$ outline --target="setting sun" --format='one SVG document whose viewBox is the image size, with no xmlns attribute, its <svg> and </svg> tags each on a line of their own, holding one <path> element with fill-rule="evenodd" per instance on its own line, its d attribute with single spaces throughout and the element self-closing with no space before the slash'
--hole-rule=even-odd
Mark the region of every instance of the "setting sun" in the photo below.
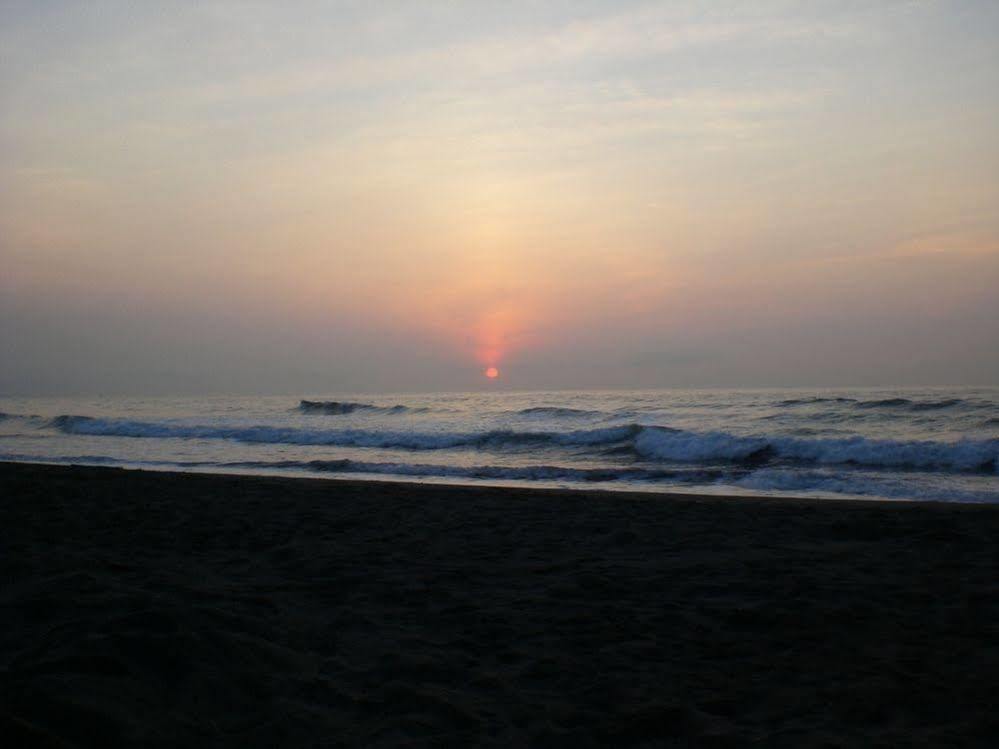
<svg viewBox="0 0 999 749">
<path fill-rule="evenodd" d="M 485 376 L 491 379 L 496 379 L 499 375 L 499 370 L 495 367 L 490 367 L 485 370 Z"/>
</svg>

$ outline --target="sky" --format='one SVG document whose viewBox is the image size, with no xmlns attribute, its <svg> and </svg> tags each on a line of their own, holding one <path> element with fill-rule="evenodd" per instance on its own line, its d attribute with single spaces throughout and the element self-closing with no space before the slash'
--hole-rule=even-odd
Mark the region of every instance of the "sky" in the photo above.
<svg viewBox="0 0 999 749">
<path fill-rule="evenodd" d="M 999 384 L 999 5 L 991 2 L 315 2 L 0 2 L 0 394 L 306 393 L 648 387 Z"/>
</svg>

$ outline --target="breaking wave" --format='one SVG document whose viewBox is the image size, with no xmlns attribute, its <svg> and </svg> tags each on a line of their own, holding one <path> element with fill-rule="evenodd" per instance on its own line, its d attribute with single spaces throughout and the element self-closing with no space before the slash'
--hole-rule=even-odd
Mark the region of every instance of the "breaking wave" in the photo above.
<svg viewBox="0 0 999 749">
<path fill-rule="evenodd" d="M 554 445 L 597 445 L 618 442 L 634 436 L 641 429 L 638 425 L 566 432 L 520 432 L 512 430 L 492 430 L 481 432 L 428 432 L 372 431 L 357 429 L 323 430 L 308 430 L 260 425 L 247 427 L 189 425 L 93 418 L 85 416 L 63 415 L 52 419 L 51 426 L 67 433 L 98 436 L 113 436 L 139 438 L 227 439 L 253 443 L 398 448 L 418 450 L 430 450 L 463 447 Z"/>
<path fill-rule="evenodd" d="M 516 449 L 538 447 L 597 448 L 615 453 L 630 452 L 647 460 L 677 462 L 712 462 L 760 465 L 777 462 L 855 465 L 859 466 L 973 472 L 995 472 L 999 461 L 999 439 L 961 440 L 956 442 L 879 440 L 856 436 L 844 438 L 813 438 L 764 435 L 738 435 L 725 432 L 698 432 L 634 424 L 605 428 L 564 431 L 524 431 L 498 429 L 476 432 L 433 432 L 332 429 L 314 430 L 268 426 L 208 426 L 92 418 L 63 414 L 50 422 L 51 427 L 70 434 L 140 438 L 221 439 L 252 443 L 392 448 L 411 450 L 436 450 L 456 448 Z"/>
<path fill-rule="evenodd" d="M 635 442 L 636 451 L 645 457 L 679 461 L 696 461 L 727 460 L 761 462 L 776 460 L 804 463 L 842 464 L 874 467 L 969 471 L 995 471 L 999 457 L 999 440 L 963 440 L 954 442 L 877 440 L 861 437 L 808 439 L 792 437 L 740 436 L 723 432 L 705 433 L 688 432 L 651 427 L 643 429 Z"/>
</svg>

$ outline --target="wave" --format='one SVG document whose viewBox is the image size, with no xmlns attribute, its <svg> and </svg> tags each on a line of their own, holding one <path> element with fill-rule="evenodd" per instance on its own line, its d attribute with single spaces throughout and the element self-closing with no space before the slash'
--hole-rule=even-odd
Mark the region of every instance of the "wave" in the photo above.
<svg viewBox="0 0 999 749">
<path fill-rule="evenodd" d="M 843 397 L 807 397 L 809 398 L 789 399 L 780 401 L 775 405 L 784 407 L 802 405 L 806 405 L 822 403 L 857 403 L 856 399 Z"/>
<path fill-rule="evenodd" d="M 544 406 L 533 407 L 525 408 L 515 412 L 520 415 L 537 416 L 570 417 L 593 416 L 604 414 L 600 411 L 578 409 L 566 407 Z"/>
<path fill-rule="evenodd" d="M 979 402 L 957 398 L 948 398 L 937 400 L 918 400 L 902 397 L 896 397 L 866 400 L 859 400 L 847 397 L 808 397 L 802 398 L 781 400 L 775 404 L 780 407 L 789 407 L 827 403 L 844 404 L 851 404 L 853 408 L 865 410 L 880 409 L 895 409 L 915 412 L 950 409 L 963 406 L 978 407 L 995 407 L 991 402 Z"/>
<path fill-rule="evenodd" d="M 421 463 L 373 462 L 343 459 L 331 460 L 230 463 L 224 466 L 235 468 L 299 469 L 327 473 L 358 473 L 421 477 L 425 476 L 501 480 L 603 482 L 614 481 L 667 481 L 697 483 L 715 481 L 726 475 L 724 471 L 699 469 L 664 470 L 621 467 L 591 468 L 576 468 L 556 465 L 504 466 L 487 465 L 461 466 Z"/>
<path fill-rule="evenodd" d="M 948 409 L 966 404 L 965 400 L 958 398 L 954 398 L 932 401 L 919 401 L 906 398 L 896 397 L 892 398 L 863 401 L 859 401 L 855 404 L 856 408 L 866 409 L 895 408 L 918 412 L 923 411 Z"/>
<path fill-rule="evenodd" d="M 894 478 L 861 476 L 815 471 L 792 471 L 763 468 L 732 481 L 736 486 L 756 491 L 778 491 L 793 494 L 820 492 L 838 495 L 850 495 L 893 499 L 954 502 L 963 503 L 999 503 L 999 491 L 927 485 L 923 482 Z"/>
<path fill-rule="evenodd" d="M 872 408 L 898 408 L 911 406 L 914 403 L 910 399 L 897 397 L 895 398 L 880 399 L 865 401 L 859 401 L 855 407 L 865 409 Z"/>
<path fill-rule="evenodd" d="M 368 411 L 386 413 L 402 413 L 414 410 L 426 410 L 424 409 L 412 409 L 404 405 L 382 406 L 361 402 L 337 401 L 312 401 L 302 399 L 299 404 L 298 411 L 309 414 L 344 415 L 360 411 Z"/>
<path fill-rule="evenodd" d="M 492 430 L 477 432 L 428 432 L 339 429 L 312 430 L 269 426 L 207 426 L 133 421 L 64 415 L 49 422 L 51 427 L 69 434 L 139 438 L 222 439 L 251 443 L 390 448 L 414 450 L 436 450 L 458 448 L 491 449 L 525 449 L 543 447 L 592 447 L 619 454 L 631 453 L 648 461 L 741 463 L 754 466 L 777 462 L 836 464 L 927 470 L 995 472 L 999 463 L 999 439 L 963 440 L 952 442 L 878 440 L 861 437 L 817 438 L 684 431 L 661 426 L 629 425 L 559 432 L 543 431 Z"/>
<path fill-rule="evenodd" d="M 0 453 L 0 461 L 86 464 L 95 465 L 124 465 L 168 467 L 267 470 L 300 470 L 323 473 L 349 473 L 403 476 L 535 481 L 568 481 L 594 483 L 598 482 L 625 481 L 700 483 L 713 482 L 723 478 L 739 478 L 745 475 L 745 471 L 725 471 L 714 469 L 658 469 L 623 467 L 578 468 L 556 465 L 511 466 L 484 465 L 462 466 L 426 463 L 377 462 L 346 459 L 326 460 L 231 461 L 227 462 L 150 460 L 133 461 L 101 455 L 46 456 L 11 453 Z"/>
<path fill-rule="evenodd" d="M 5 462 L 36 463 L 74 464 L 95 465 L 107 465 L 112 466 L 129 464 L 127 460 L 110 456 L 96 455 L 59 455 L 55 456 L 18 453 L 0 453 L 0 461 Z M 187 464 L 170 461 L 162 461 L 150 460 L 143 461 L 143 465 L 156 465 L 188 467 Z"/>
<path fill-rule="evenodd" d="M 324 430 L 308 430 L 259 425 L 246 427 L 206 426 L 105 419 L 74 415 L 62 415 L 52 420 L 49 425 L 65 433 L 84 435 L 147 438 L 225 439 L 254 443 L 396 448 L 419 450 L 430 450 L 460 447 L 491 447 L 549 445 L 582 446 L 615 443 L 631 438 L 642 428 L 637 425 L 566 432 L 521 432 L 510 430 L 492 430 L 481 432 L 419 432 L 371 431 L 356 429 Z"/>
<path fill-rule="evenodd" d="M 644 430 L 635 441 L 636 450 L 644 456 L 661 459 L 687 461 L 702 460 L 728 460 L 760 462 L 764 459 L 811 463 L 840 464 L 894 468 L 927 469 L 945 469 L 965 471 L 995 471 L 999 455 L 999 440 L 964 440 L 953 442 L 878 440 L 860 437 L 809 439 L 789 437 L 739 436 L 723 432 L 705 433 L 685 432 L 652 427 Z"/>
<path fill-rule="evenodd" d="M 999 461 L 999 439 L 975 440 L 968 439 L 951 442 L 879 440 L 860 437 L 809 439 L 790 437 L 742 436 L 722 432 L 698 433 L 649 427 L 642 430 L 635 442 L 636 451 L 645 457 L 679 461 L 731 460 L 758 463 L 780 460 L 802 463 L 844 464 L 873 467 L 986 472 L 995 472 Z"/>
<path fill-rule="evenodd" d="M 297 409 L 305 414 L 346 415 L 360 411 L 396 414 L 419 412 L 427 412 L 428 408 L 416 408 L 402 405 L 382 406 L 370 403 L 346 401 L 314 401 L 302 399 Z M 602 415 L 601 411 L 579 409 L 567 407 L 545 406 L 536 406 L 508 412 L 515 415 L 528 416 L 577 417 Z"/>
</svg>

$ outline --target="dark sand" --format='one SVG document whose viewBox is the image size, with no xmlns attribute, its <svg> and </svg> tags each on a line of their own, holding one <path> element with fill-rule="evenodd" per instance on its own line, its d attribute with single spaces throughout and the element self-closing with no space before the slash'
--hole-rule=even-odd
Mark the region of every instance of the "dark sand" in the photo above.
<svg viewBox="0 0 999 749">
<path fill-rule="evenodd" d="M 996 746 L 999 724 L 999 507 L 709 498 L 138 472 L 110 469 L 0 464 L 0 618 L 0 732 L 9 746 L 288 747 L 339 746 L 566 746 L 807 747 Z"/>
</svg>

